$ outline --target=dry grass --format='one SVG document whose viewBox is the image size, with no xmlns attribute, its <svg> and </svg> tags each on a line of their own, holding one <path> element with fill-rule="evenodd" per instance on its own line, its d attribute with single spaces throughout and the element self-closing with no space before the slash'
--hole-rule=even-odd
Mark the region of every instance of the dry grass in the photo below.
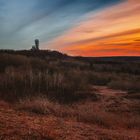
<svg viewBox="0 0 140 140">
<path fill-rule="evenodd" d="M 99 63 L 93 64 L 89 66 L 88 60 L 82 61 L 84 62 L 73 59 L 61 59 L 57 57 L 49 57 L 44 55 L 43 59 L 40 57 L 23 56 L 19 55 L 2 54 L 0 57 L 0 98 L 16 103 L 16 108 L 19 110 L 23 110 L 42 115 L 63 120 L 67 120 L 74 123 L 80 124 L 91 127 L 94 126 L 101 129 L 107 129 L 109 130 L 119 128 L 126 130 L 140 130 L 140 121 L 138 109 L 139 105 L 135 106 L 139 99 L 140 83 L 139 84 L 140 78 L 138 69 L 139 63 L 130 64 L 134 66 L 130 67 L 129 63 L 119 63 L 115 64 L 106 62 L 105 64 Z M 101 94 L 98 96 L 93 88 L 92 89 L 93 85 L 104 85 L 112 87 L 110 88 L 125 90 L 129 91 L 128 93 L 120 97 L 117 96 L 121 96 L 114 93 L 113 100 L 109 101 L 111 97 L 104 96 L 105 94 Z M 104 136 L 100 135 L 102 139 L 109 139 L 108 136 Z M 114 112 L 108 111 L 108 109 L 115 110 Z M 32 116 L 37 117 L 34 113 Z M 106 90 L 106 94 L 109 92 Z M 122 101 L 125 99 L 125 102 Z M 98 89 L 96 92 L 98 93 Z M 129 107 L 129 103 L 131 104 Z M 107 103 L 109 102 L 112 104 Z"/>
<path fill-rule="evenodd" d="M 57 103 L 52 102 L 45 98 L 39 97 L 34 97 L 36 98 L 22 100 L 21 99 L 20 104 L 16 105 L 19 110 L 24 110 L 39 114 L 48 115 L 52 115 L 56 117 L 65 118 L 67 118 L 74 121 L 83 122 L 83 123 L 99 125 L 100 127 L 111 128 L 120 127 L 124 127 L 130 129 L 134 128 L 138 128 L 138 125 L 137 125 L 140 121 L 138 118 L 138 116 L 136 120 L 135 121 L 135 117 L 130 118 L 126 118 L 126 116 L 122 116 L 114 114 L 107 112 L 102 111 L 104 110 L 97 110 L 92 102 L 88 103 L 88 102 L 71 105 L 61 105 Z"/>
<path fill-rule="evenodd" d="M 130 80 L 120 79 L 121 80 L 116 80 L 112 81 L 108 84 L 109 86 L 110 87 L 114 89 L 119 89 L 124 90 L 137 92 L 140 91 L 140 84 L 139 80 L 132 80 L 134 79 Z"/>
<path fill-rule="evenodd" d="M 81 93 L 76 91 L 88 90 L 88 84 L 86 78 L 82 72 L 81 71 L 73 70 L 65 72 L 61 72 L 57 71 L 51 72 L 52 71 L 48 69 L 42 70 L 44 71 L 39 70 L 35 70 L 29 65 L 28 67 L 24 69 L 20 68 L 8 67 L 6 68 L 4 73 L 0 73 L 0 81 L 1 79 L 0 85 L 0 89 L 1 93 L 7 93 L 3 95 L 4 99 L 8 100 L 12 100 L 16 101 L 18 99 L 28 96 L 33 96 L 41 94 L 47 95 L 49 97 L 48 98 L 61 102 L 67 102 L 67 103 L 79 100 L 80 99 L 84 97 Z M 84 77 L 81 80 L 80 79 L 79 81 L 80 77 Z"/>
<path fill-rule="evenodd" d="M 40 97 L 37 97 L 33 98 L 29 98 L 22 100 L 21 99 L 18 105 L 17 104 L 18 109 L 20 109 L 30 111 L 34 113 L 48 115 L 53 115 L 59 117 L 67 117 L 72 116 L 73 109 L 67 105 L 60 105 L 60 104 L 49 101 L 48 99 L 43 97 L 44 98 Z"/>
<path fill-rule="evenodd" d="M 102 115 L 104 114 L 99 114 L 99 112 L 94 112 L 96 111 L 92 110 L 92 106 L 73 105 L 59 105 L 61 104 L 51 102 L 46 99 L 39 97 L 37 98 L 24 100 L 20 101 L 20 104 L 18 104 L 18 109 L 20 109 L 28 111 L 39 114 L 47 115 L 51 115 L 62 118 L 66 118 L 71 119 L 76 121 L 81 122 L 92 124 L 96 124 L 101 126 L 104 127 L 109 127 L 107 122 L 103 119 L 106 117 Z"/>
<path fill-rule="evenodd" d="M 81 91 L 88 91 L 90 85 L 108 85 L 113 88 L 132 91 L 140 91 L 139 84 L 140 79 L 139 75 L 134 75 L 135 71 L 132 73 L 131 69 L 129 74 L 122 70 L 126 64 L 118 64 L 117 67 L 113 67 L 113 63 L 109 64 L 93 64 L 93 68 L 88 67 L 88 61 L 79 61 L 75 59 L 63 59 L 51 57 L 41 59 L 41 57 L 29 57 L 21 55 L 17 55 L 5 54 L 4 53 L 0 55 L 0 96 L 6 100 L 10 100 L 14 102 L 21 98 L 43 94 L 48 96 L 48 98 L 56 100 L 60 102 L 70 103 L 81 100 L 81 99 L 86 98 Z M 139 64 L 133 64 L 137 71 L 137 66 Z"/>
<path fill-rule="evenodd" d="M 132 139 L 136 140 L 139 138 L 139 134 L 137 130 L 125 129 L 124 128 L 110 129 L 97 125 L 88 124 L 74 121 L 72 118 L 68 119 L 45 115 L 37 115 L 29 113 L 23 112 L 25 111 L 14 110 L 13 108 L 9 107 L 8 107 L 3 104 L 2 108 L 0 110 L 0 123 L 1 125 L 0 130 L 0 135 L 2 139 L 9 139 L 7 140 L 16 139 L 35 139 L 39 140 L 46 139 L 51 140 L 55 139 L 60 140 L 64 139 L 71 140 L 71 139 L 76 140 L 83 140 L 90 139 L 97 140 L 102 139 L 121 140 Z"/>
</svg>

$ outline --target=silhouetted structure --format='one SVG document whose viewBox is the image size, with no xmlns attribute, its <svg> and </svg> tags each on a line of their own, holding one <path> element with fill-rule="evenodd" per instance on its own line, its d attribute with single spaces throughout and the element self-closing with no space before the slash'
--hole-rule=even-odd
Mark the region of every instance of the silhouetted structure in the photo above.
<svg viewBox="0 0 140 140">
<path fill-rule="evenodd" d="M 35 44 L 36 50 L 39 50 L 39 39 L 35 39 Z"/>
<path fill-rule="evenodd" d="M 32 51 L 36 51 L 37 50 L 38 52 L 39 48 L 39 39 L 35 39 L 35 45 L 33 45 L 31 49 Z"/>
<path fill-rule="evenodd" d="M 35 44 L 34 46 L 33 44 L 31 49 L 32 51 L 36 50 Z"/>
</svg>

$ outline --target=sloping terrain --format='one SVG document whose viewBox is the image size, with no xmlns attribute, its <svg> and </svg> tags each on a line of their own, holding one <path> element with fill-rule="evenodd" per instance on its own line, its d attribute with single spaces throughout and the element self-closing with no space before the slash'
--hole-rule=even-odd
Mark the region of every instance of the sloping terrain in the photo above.
<svg viewBox="0 0 140 140">
<path fill-rule="evenodd" d="M 83 122 L 79 122 L 73 119 L 66 118 L 62 118 L 51 115 L 41 115 L 16 109 L 15 107 L 10 104 L 3 101 L 0 101 L 0 139 L 3 140 L 139 140 L 140 136 L 140 132 L 139 127 L 129 128 L 126 129 L 118 124 L 118 126 L 106 128 L 96 124 L 85 123 Z M 94 86 L 93 89 L 97 91 L 95 92 L 100 95 L 101 99 L 98 101 L 93 103 L 95 107 L 94 109 L 105 110 L 109 113 L 111 112 L 116 113 L 120 113 L 127 115 L 131 115 L 138 114 L 138 112 L 134 112 L 132 106 L 139 107 L 137 102 L 139 102 L 138 100 L 134 101 L 126 98 L 124 98 L 125 92 L 109 89 L 106 87 L 102 87 Z M 119 120 L 120 122 L 123 120 Z M 129 110 L 130 112 L 127 111 Z"/>
</svg>

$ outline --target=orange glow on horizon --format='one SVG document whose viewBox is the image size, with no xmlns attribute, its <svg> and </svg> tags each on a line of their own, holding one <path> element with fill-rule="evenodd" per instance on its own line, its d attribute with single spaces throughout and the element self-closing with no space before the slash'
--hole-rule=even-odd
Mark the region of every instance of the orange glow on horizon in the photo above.
<svg viewBox="0 0 140 140">
<path fill-rule="evenodd" d="M 52 48 L 57 49 L 65 53 L 67 53 L 71 55 L 92 56 L 140 56 L 140 4 L 139 0 L 129 0 L 122 3 L 109 8 L 107 8 L 94 14 L 95 13 L 90 14 L 87 21 L 84 21 L 75 27 L 74 27 L 64 34 L 53 41 L 50 46 Z"/>
</svg>

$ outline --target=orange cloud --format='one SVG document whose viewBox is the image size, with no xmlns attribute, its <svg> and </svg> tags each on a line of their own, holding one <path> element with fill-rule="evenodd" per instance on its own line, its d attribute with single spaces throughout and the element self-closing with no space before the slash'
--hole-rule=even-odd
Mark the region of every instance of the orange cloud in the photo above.
<svg viewBox="0 0 140 140">
<path fill-rule="evenodd" d="M 135 56 L 140 56 L 140 4 L 139 0 L 129 0 L 122 3 L 109 8 L 104 9 L 95 13 L 90 13 L 86 21 L 84 21 L 69 31 L 52 42 L 51 41 L 50 47 L 55 48 L 53 49 L 58 49 L 66 53 L 73 55 L 94 56 L 119 56 L 123 55 L 130 56 L 128 55 Z"/>
</svg>

